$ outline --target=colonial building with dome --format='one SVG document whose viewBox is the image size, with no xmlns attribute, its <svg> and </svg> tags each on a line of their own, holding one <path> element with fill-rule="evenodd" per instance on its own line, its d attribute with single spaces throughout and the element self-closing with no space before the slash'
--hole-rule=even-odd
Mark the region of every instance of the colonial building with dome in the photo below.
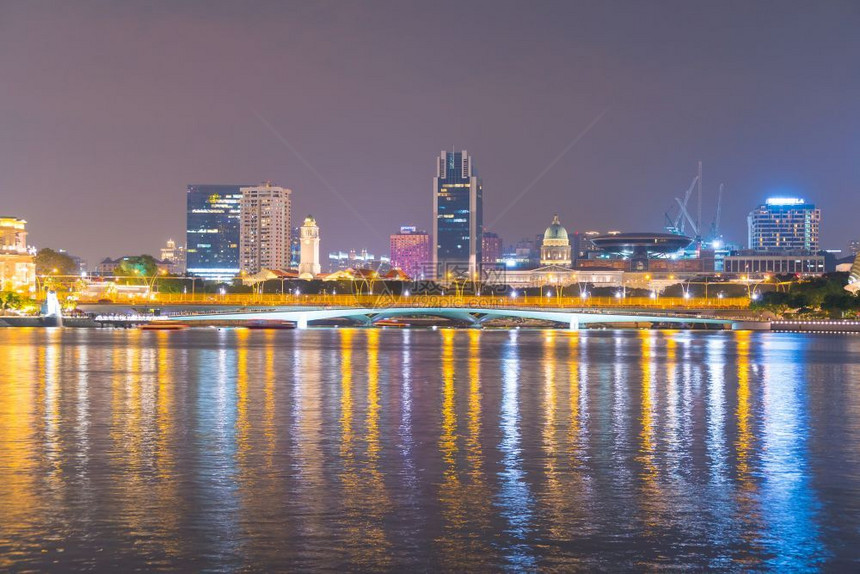
<svg viewBox="0 0 860 574">
<path fill-rule="evenodd" d="M 540 262 L 541 266 L 546 266 L 550 265 L 562 267 L 571 267 L 572 262 L 571 255 L 571 249 L 567 231 L 560 223 L 558 216 L 556 213 L 550 226 L 546 229 L 541 247 Z"/>
</svg>

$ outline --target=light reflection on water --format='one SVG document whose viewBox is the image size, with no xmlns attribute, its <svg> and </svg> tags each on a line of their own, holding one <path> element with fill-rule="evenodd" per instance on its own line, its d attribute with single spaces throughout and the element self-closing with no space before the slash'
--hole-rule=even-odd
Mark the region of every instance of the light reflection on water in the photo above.
<svg viewBox="0 0 860 574">
<path fill-rule="evenodd" d="M 3 329 L 0 340 L 0 569 L 275 570 L 279 569 L 396 570 L 412 567 L 446 571 L 610 568 L 651 569 L 677 564 L 696 568 L 797 570 L 856 566 L 860 545 L 860 339 L 851 337 L 737 332 L 628 331 L 608 332 L 347 329 L 296 331 L 197 330 L 174 332 Z"/>
</svg>

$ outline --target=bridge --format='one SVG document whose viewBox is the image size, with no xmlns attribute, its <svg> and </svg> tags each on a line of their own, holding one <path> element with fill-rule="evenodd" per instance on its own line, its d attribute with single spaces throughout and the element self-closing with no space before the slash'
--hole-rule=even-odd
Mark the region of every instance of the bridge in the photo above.
<svg viewBox="0 0 860 574">
<path fill-rule="evenodd" d="M 567 329 L 576 330 L 588 324 L 649 323 L 695 325 L 718 325 L 738 328 L 742 323 L 746 328 L 749 324 L 735 319 L 663 313 L 617 313 L 578 311 L 562 309 L 506 307 L 429 307 L 404 305 L 374 308 L 370 307 L 308 307 L 265 309 L 173 315 L 165 318 L 173 321 L 190 322 L 279 321 L 294 322 L 299 329 L 305 329 L 313 321 L 340 319 L 353 320 L 365 325 L 371 325 L 383 319 L 424 316 L 445 318 L 479 326 L 492 319 L 513 318 L 547 321 L 565 325 Z"/>
</svg>

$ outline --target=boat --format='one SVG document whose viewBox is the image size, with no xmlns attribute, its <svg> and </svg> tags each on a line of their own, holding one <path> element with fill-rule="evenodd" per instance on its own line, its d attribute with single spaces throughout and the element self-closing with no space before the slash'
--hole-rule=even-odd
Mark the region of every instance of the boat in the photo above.
<svg viewBox="0 0 860 574">
<path fill-rule="evenodd" d="M 140 325 L 139 329 L 144 330 L 153 330 L 172 331 L 188 329 L 190 325 L 171 321 L 157 320 L 159 321 L 153 321 Z"/>
<path fill-rule="evenodd" d="M 407 322 L 402 320 L 392 319 L 381 319 L 375 322 L 374 321 L 374 326 L 381 327 L 406 328 L 411 325 Z"/>
<path fill-rule="evenodd" d="M 248 329 L 261 330 L 267 329 L 270 330 L 281 330 L 296 329 L 296 324 L 288 321 L 274 320 L 255 320 L 250 322 L 246 325 Z"/>
</svg>

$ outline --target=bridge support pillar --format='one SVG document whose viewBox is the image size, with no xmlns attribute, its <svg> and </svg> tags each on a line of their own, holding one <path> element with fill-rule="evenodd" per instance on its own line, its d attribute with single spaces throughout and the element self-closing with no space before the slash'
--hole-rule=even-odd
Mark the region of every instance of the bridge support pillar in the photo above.
<svg viewBox="0 0 860 574">
<path fill-rule="evenodd" d="M 573 331 L 577 331 L 580 330 L 580 324 L 577 318 L 573 317 L 575 318 L 571 318 L 569 326 L 569 330 Z"/>
<path fill-rule="evenodd" d="M 296 325 L 298 329 L 307 329 L 308 327 L 308 321 L 307 316 L 303 315 L 302 315 L 297 318 Z"/>
</svg>

